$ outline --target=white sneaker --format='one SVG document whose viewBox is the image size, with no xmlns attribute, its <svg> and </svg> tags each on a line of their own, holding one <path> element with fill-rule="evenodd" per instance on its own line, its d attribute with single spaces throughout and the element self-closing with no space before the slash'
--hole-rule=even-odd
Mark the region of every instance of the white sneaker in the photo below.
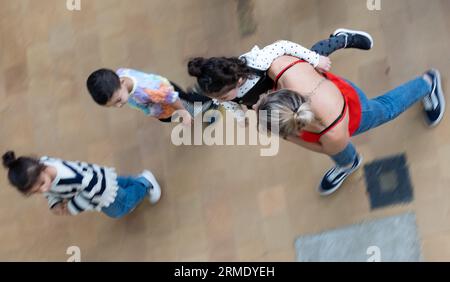
<svg viewBox="0 0 450 282">
<path fill-rule="evenodd" d="M 161 196 L 161 190 L 160 186 L 155 177 L 149 170 L 144 170 L 141 174 L 140 176 L 144 177 L 145 179 L 151 183 L 152 187 L 153 188 L 149 189 L 149 200 L 151 204 L 155 204 L 160 200 Z"/>
</svg>

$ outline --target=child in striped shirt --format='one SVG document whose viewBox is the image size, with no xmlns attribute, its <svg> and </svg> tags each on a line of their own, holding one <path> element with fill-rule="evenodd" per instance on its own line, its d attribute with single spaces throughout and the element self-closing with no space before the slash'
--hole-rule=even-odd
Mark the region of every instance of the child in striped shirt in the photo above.
<svg viewBox="0 0 450 282">
<path fill-rule="evenodd" d="M 80 162 L 65 161 L 60 159 L 45 157 L 38 159 L 31 157 L 16 157 L 14 152 L 8 151 L 3 156 L 3 164 L 8 170 L 8 176 L 10 183 L 26 196 L 37 194 L 43 194 L 48 200 L 49 209 L 56 215 L 76 215 L 85 211 L 99 211 L 113 218 L 120 218 L 131 212 L 144 198 L 148 197 L 151 204 L 155 204 L 159 201 L 161 194 L 160 186 L 151 172 L 146 170 L 136 177 L 129 177 L 117 176 L 114 169 L 97 165 Z"/>
</svg>

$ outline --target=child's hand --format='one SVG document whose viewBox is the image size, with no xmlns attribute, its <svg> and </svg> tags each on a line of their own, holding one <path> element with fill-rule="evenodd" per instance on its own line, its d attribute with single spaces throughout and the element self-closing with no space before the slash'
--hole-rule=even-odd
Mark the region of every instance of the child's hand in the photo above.
<svg viewBox="0 0 450 282">
<path fill-rule="evenodd" d="M 59 216 L 70 215 L 70 214 L 67 207 L 67 202 L 61 202 L 57 204 L 51 209 L 51 211 L 52 213 Z"/>
<path fill-rule="evenodd" d="M 320 56 L 319 61 L 319 63 L 317 67 L 318 70 L 324 72 L 324 71 L 326 72 L 330 71 L 331 67 L 331 61 L 328 57 L 322 56 Z"/>
<path fill-rule="evenodd" d="M 61 203 L 63 202 L 57 204 L 52 208 L 50 210 L 51 212 L 56 215 L 63 215 L 64 203 Z"/>
</svg>

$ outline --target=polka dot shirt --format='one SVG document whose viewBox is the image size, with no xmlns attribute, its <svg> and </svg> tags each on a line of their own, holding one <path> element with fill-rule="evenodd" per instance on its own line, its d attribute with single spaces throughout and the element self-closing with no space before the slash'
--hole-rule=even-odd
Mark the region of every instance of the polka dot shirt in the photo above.
<svg viewBox="0 0 450 282">
<path fill-rule="evenodd" d="M 267 71 L 270 67 L 273 61 L 279 57 L 285 55 L 289 55 L 297 57 L 306 61 L 313 65 L 315 68 L 318 64 L 320 55 L 298 44 L 284 40 L 276 42 L 261 49 L 257 45 L 249 52 L 243 55 L 239 58 L 245 58 L 248 66 L 258 70 Z M 239 104 L 231 101 L 221 102 L 214 100 L 215 104 L 219 104 L 227 110 L 233 113 L 235 118 L 240 121 L 244 120 L 244 113 Z M 250 89 L 254 87 L 262 77 L 257 75 L 253 75 L 246 80 L 238 89 L 237 97 L 241 98 L 248 93 Z"/>
<path fill-rule="evenodd" d="M 320 56 L 319 54 L 308 49 L 296 43 L 285 40 L 281 40 L 276 42 L 261 49 L 257 45 L 249 52 L 243 55 L 239 58 L 245 58 L 248 66 L 252 68 L 264 71 L 268 70 L 275 59 L 284 55 L 289 55 L 297 57 L 306 61 L 315 67 L 318 65 Z M 242 98 L 262 77 L 255 75 L 255 76 L 248 78 L 243 85 L 239 88 L 237 96 Z"/>
</svg>

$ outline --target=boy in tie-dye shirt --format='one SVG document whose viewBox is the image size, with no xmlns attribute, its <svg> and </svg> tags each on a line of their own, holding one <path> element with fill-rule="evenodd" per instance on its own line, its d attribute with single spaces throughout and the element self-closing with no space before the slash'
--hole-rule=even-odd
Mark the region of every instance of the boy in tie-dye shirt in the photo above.
<svg viewBox="0 0 450 282">
<path fill-rule="evenodd" d="M 170 118 L 175 110 L 182 108 L 178 105 L 173 105 L 179 101 L 179 93 L 174 88 L 168 79 L 154 74 L 149 74 L 130 69 L 121 68 L 116 72 L 119 78 L 127 78 L 131 79 L 133 85 L 129 94 L 127 102 L 130 107 L 141 110 L 145 115 L 157 117 L 159 119 L 163 119 Z"/>
<path fill-rule="evenodd" d="M 180 98 L 182 94 L 193 102 L 199 97 L 198 102 L 211 102 L 204 98 L 204 97 L 186 94 L 177 86 L 164 77 L 158 75 L 145 73 L 136 70 L 121 68 L 117 72 L 107 69 L 100 69 L 92 73 L 87 80 L 87 87 L 93 99 L 100 105 L 111 107 L 122 107 L 125 103 L 131 107 L 142 111 L 145 115 L 154 117 L 164 122 L 170 122 L 173 113 L 177 111 L 185 124 L 190 124 L 192 120 L 191 114 L 187 111 Z"/>
</svg>

